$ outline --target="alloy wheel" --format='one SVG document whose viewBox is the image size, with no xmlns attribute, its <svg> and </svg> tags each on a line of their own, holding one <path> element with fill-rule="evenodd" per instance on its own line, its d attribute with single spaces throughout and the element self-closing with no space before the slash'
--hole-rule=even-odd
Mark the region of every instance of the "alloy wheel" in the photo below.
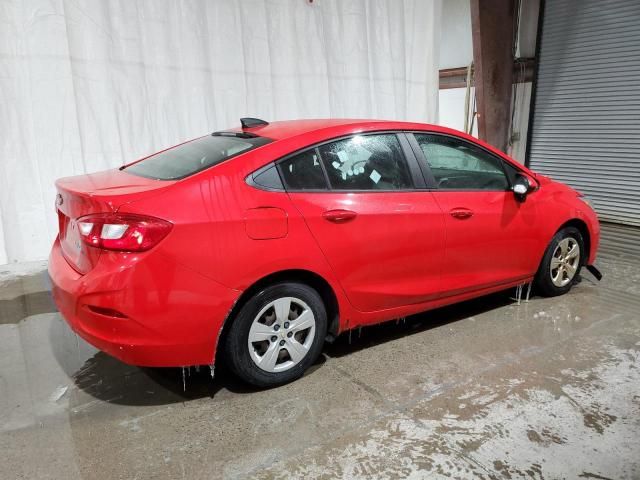
<svg viewBox="0 0 640 480">
<path fill-rule="evenodd" d="M 312 309 L 303 301 L 294 297 L 282 297 L 272 301 L 262 308 L 253 320 L 248 337 L 248 347 L 251 358 L 258 367 L 265 371 L 273 373 L 285 371 L 296 365 L 306 357 L 313 343 L 316 327 L 316 321 Z"/>
<path fill-rule="evenodd" d="M 570 283 L 574 278 L 579 267 L 580 263 L 580 247 L 576 239 L 568 237 L 561 240 L 555 248 L 550 264 L 550 274 L 552 282 L 556 287 L 564 287 Z"/>
</svg>

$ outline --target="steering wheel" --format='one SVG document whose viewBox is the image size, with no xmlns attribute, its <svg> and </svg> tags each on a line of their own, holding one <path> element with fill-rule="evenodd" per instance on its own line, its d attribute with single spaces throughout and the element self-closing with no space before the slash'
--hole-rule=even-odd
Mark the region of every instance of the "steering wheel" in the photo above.
<svg viewBox="0 0 640 480">
<path fill-rule="evenodd" d="M 361 164 L 365 164 L 365 166 L 368 161 L 369 160 L 362 160 L 355 162 L 351 165 L 351 169 L 355 172 L 356 168 L 357 165 Z M 361 167 L 357 167 L 358 169 Z"/>
<path fill-rule="evenodd" d="M 450 183 L 450 181 L 448 177 L 444 177 L 438 181 L 437 186 L 438 188 L 445 187 Z"/>
</svg>

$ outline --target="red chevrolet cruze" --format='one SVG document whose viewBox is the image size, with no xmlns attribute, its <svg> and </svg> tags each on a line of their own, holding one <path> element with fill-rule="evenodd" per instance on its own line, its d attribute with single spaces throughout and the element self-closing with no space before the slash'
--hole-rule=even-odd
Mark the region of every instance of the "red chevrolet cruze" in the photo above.
<svg viewBox="0 0 640 480">
<path fill-rule="evenodd" d="M 578 192 L 531 171 L 490 146 L 461 132 L 426 124 L 363 120 L 306 120 L 268 123 L 255 119 L 242 119 L 242 127 L 201 137 L 114 170 L 60 179 L 56 182 L 59 231 L 48 262 L 55 301 L 72 328 L 91 344 L 127 363 L 144 366 L 212 365 L 220 357 L 240 378 L 259 386 L 279 385 L 301 376 L 320 354 L 325 339 L 354 328 L 404 316 L 531 282 L 543 295 L 559 295 L 569 291 L 582 266 L 592 266 L 599 243 L 599 224 L 595 213 Z"/>
</svg>

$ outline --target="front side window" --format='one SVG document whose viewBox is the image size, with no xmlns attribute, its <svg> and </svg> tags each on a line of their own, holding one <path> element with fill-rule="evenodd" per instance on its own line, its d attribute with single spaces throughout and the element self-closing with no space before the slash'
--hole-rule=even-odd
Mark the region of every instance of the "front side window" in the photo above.
<svg viewBox="0 0 640 480">
<path fill-rule="evenodd" d="M 318 148 L 322 158 L 332 189 L 339 190 L 390 190 L 411 189 L 413 186 L 407 163 L 396 135 L 392 134 L 381 134 L 377 135 L 359 135 L 346 139 L 322 145 Z"/>
<path fill-rule="evenodd" d="M 504 171 L 501 160 L 466 142 L 445 136 L 424 134 L 414 134 L 415 138 L 424 154 L 429 167 L 435 179 L 438 189 L 447 190 L 489 190 L 500 191 L 509 189 L 509 183 Z"/>
<path fill-rule="evenodd" d="M 208 135 L 177 146 L 149 157 L 143 160 L 122 168 L 126 172 L 140 176 L 160 180 L 174 180 L 183 178 L 203 170 L 228 159 L 270 142 L 270 139 L 263 137 L 250 137 L 246 138 L 229 136 Z"/>
</svg>

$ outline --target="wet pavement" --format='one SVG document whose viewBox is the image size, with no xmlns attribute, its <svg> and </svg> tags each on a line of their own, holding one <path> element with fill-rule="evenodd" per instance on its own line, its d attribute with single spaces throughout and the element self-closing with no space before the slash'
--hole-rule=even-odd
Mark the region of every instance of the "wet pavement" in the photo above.
<svg viewBox="0 0 640 480">
<path fill-rule="evenodd" d="M 213 381 L 207 368 L 186 370 L 184 381 L 181 369 L 146 369 L 127 366 L 92 348 L 72 333 L 56 311 L 48 294 L 44 263 L 0 268 L 0 478 L 178 478 L 201 479 L 226 478 L 640 478 L 640 230 L 606 227 L 599 266 L 606 276 L 599 286 L 588 272 L 567 296 L 550 299 L 534 296 L 529 303 L 514 304 L 511 291 L 351 333 L 326 346 L 322 358 L 302 379 L 284 387 L 263 391 L 247 388 L 219 367 Z"/>
</svg>

